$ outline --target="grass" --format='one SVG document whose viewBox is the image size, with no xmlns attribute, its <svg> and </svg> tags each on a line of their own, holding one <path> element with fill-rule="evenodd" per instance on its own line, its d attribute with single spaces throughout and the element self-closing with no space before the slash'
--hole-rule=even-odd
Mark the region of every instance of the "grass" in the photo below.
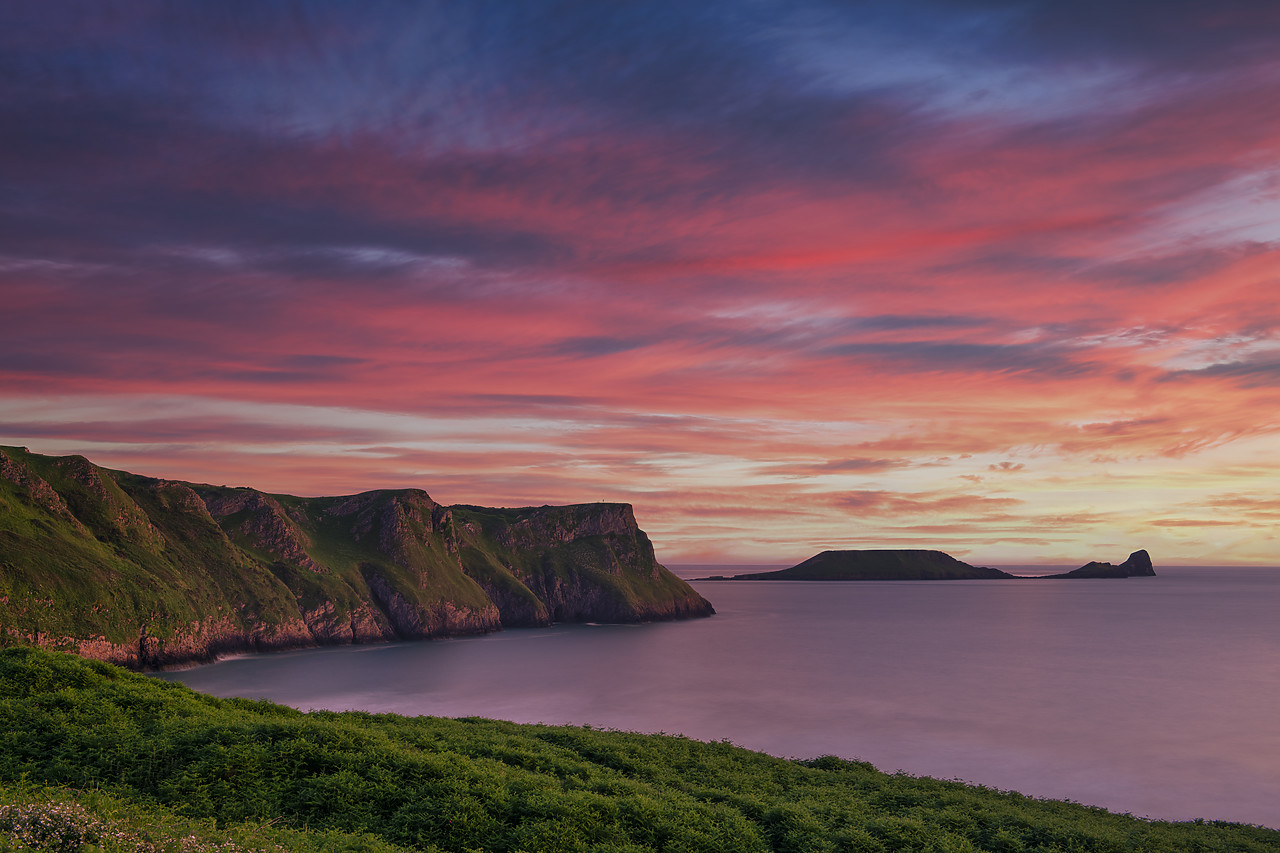
<svg viewBox="0 0 1280 853">
<path fill-rule="evenodd" d="M 1158 823 L 1065 802 L 1048 801 L 957 783 L 879 772 L 865 763 L 826 757 L 804 762 L 774 758 L 726 743 L 568 727 L 356 713 L 305 713 L 266 702 L 209 698 L 186 688 L 70 656 L 25 648 L 0 651 L 0 803 L 75 802 L 100 820 L 117 819 L 139 831 L 152 820 L 173 838 L 193 825 L 205 844 L 233 843 L 254 849 L 411 849 L 459 851 L 716 851 L 1037 851 L 1041 853 L 1140 851 L 1274 851 L 1280 848 L 1280 831 L 1218 822 Z"/>
<path fill-rule="evenodd" d="M 219 829 L 214 820 L 186 818 L 156 804 L 144 805 L 98 791 L 19 784 L 0 784 L 0 853 L 100 851 L 104 853 L 282 853 L 405 853 L 406 848 L 392 845 L 373 836 L 341 832 L 297 831 L 275 826 L 271 822 L 239 824 Z"/>
</svg>

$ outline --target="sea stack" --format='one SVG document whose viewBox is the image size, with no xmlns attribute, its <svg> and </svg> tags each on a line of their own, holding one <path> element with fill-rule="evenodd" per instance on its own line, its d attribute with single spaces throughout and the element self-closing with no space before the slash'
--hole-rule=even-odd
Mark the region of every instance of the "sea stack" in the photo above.
<svg viewBox="0 0 1280 853">
<path fill-rule="evenodd" d="M 1104 562 L 1092 562 L 1070 572 L 1044 576 L 1049 579 L 1068 578 L 1122 578 L 1144 576 L 1156 576 L 1148 551 L 1139 550 L 1134 552 L 1119 566 Z"/>
</svg>

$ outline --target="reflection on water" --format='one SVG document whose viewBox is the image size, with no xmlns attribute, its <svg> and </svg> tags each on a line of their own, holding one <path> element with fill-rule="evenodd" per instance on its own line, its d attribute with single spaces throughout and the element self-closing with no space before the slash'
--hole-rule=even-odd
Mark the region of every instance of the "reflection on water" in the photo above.
<svg viewBox="0 0 1280 853">
<path fill-rule="evenodd" d="M 522 722 L 574 723 L 727 740 L 777 755 L 807 757 L 830 753 L 870 761 L 881 769 L 962 780 L 1166 819 L 1212 818 L 1280 826 L 1280 632 L 1273 613 L 1280 593 L 1280 569 L 1161 568 L 1159 577 L 1116 580 L 808 583 L 802 582 L 697 582 L 694 586 L 718 608 L 712 619 L 635 626 L 567 625 L 451 640 L 325 649 L 239 658 L 163 676 L 215 695 L 268 698 L 302 708 L 492 717 Z M 723 575 L 745 569 L 715 567 Z"/>
</svg>

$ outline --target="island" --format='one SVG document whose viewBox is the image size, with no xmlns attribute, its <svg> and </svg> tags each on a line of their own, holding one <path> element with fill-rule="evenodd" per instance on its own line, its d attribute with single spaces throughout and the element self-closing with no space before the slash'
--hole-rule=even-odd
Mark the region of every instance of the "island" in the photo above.
<svg viewBox="0 0 1280 853">
<path fill-rule="evenodd" d="M 1146 550 L 1134 551 L 1121 565 L 1095 561 L 1070 572 L 1044 576 L 1019 576 L 997 569 L 970 565 L 941 551 L 914 549 L 885 549 L 881 550 L 829 550 L 818 554 L 793 567 L 775 571 L 739 574 L 731 576 L 718 575 L 696 579 L 706 581 L 747 580 L 752 581 L 875 581 L 940 580 L 1033 580 L 1074 578 L 1124 578 L 1156 575 L 1151 560 Z"/>
<path fill-rule="evenodd" d="M 515 626 L 544 626 L 556 622 L 640 622 L 712 615 L 711 603 L 657 562 L 652 545 L 627 504 L 611 503 L 513 508 L 439 505 L 420 489 L 378 490 L 338 497 L 304 497 L 142 476 L 97 466 L 81 456 L 46 456 L 15 447 L 0 447 L 0 645 L 35 645 L 140 669 L 207 661 L 228 653 L 483 633 Z"/>
<path fill-rule="evenodd" d="M 1140 550 L 1132 553 L 1120 566 L 1102 562 L 1091 562 L 1070 572 L 1043 576 L 1047 579 L 1066 578 L 1119 578 L 1152 576 L 1156 575 L 1148 551 Z"/>
</svg>

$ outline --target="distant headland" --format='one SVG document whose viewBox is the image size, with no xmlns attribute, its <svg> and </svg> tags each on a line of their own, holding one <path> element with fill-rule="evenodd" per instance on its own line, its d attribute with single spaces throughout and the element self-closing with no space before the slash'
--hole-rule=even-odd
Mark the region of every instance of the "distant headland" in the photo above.
<svg viewBox="0 0 1280 853">
<path fill-rule="evenodd" d="M 1113 578 L 1156 576 L 1149 554 L 1144 550 L 1135 551 L 1120 565 L 1095 561 L 1069 572 L 1045 576 L 1019 576 L 994 568 L 973 566 L 938 550 L 889 549 L 885 550 L 831 550 L 820 553 L 795 566 L 783 570 L 729 576 L 719 575 L 698 579 L 712 581 L 735 580 L 767 581 L 772 580 L 837 581 L 963 580 Z"/>
</svg>

